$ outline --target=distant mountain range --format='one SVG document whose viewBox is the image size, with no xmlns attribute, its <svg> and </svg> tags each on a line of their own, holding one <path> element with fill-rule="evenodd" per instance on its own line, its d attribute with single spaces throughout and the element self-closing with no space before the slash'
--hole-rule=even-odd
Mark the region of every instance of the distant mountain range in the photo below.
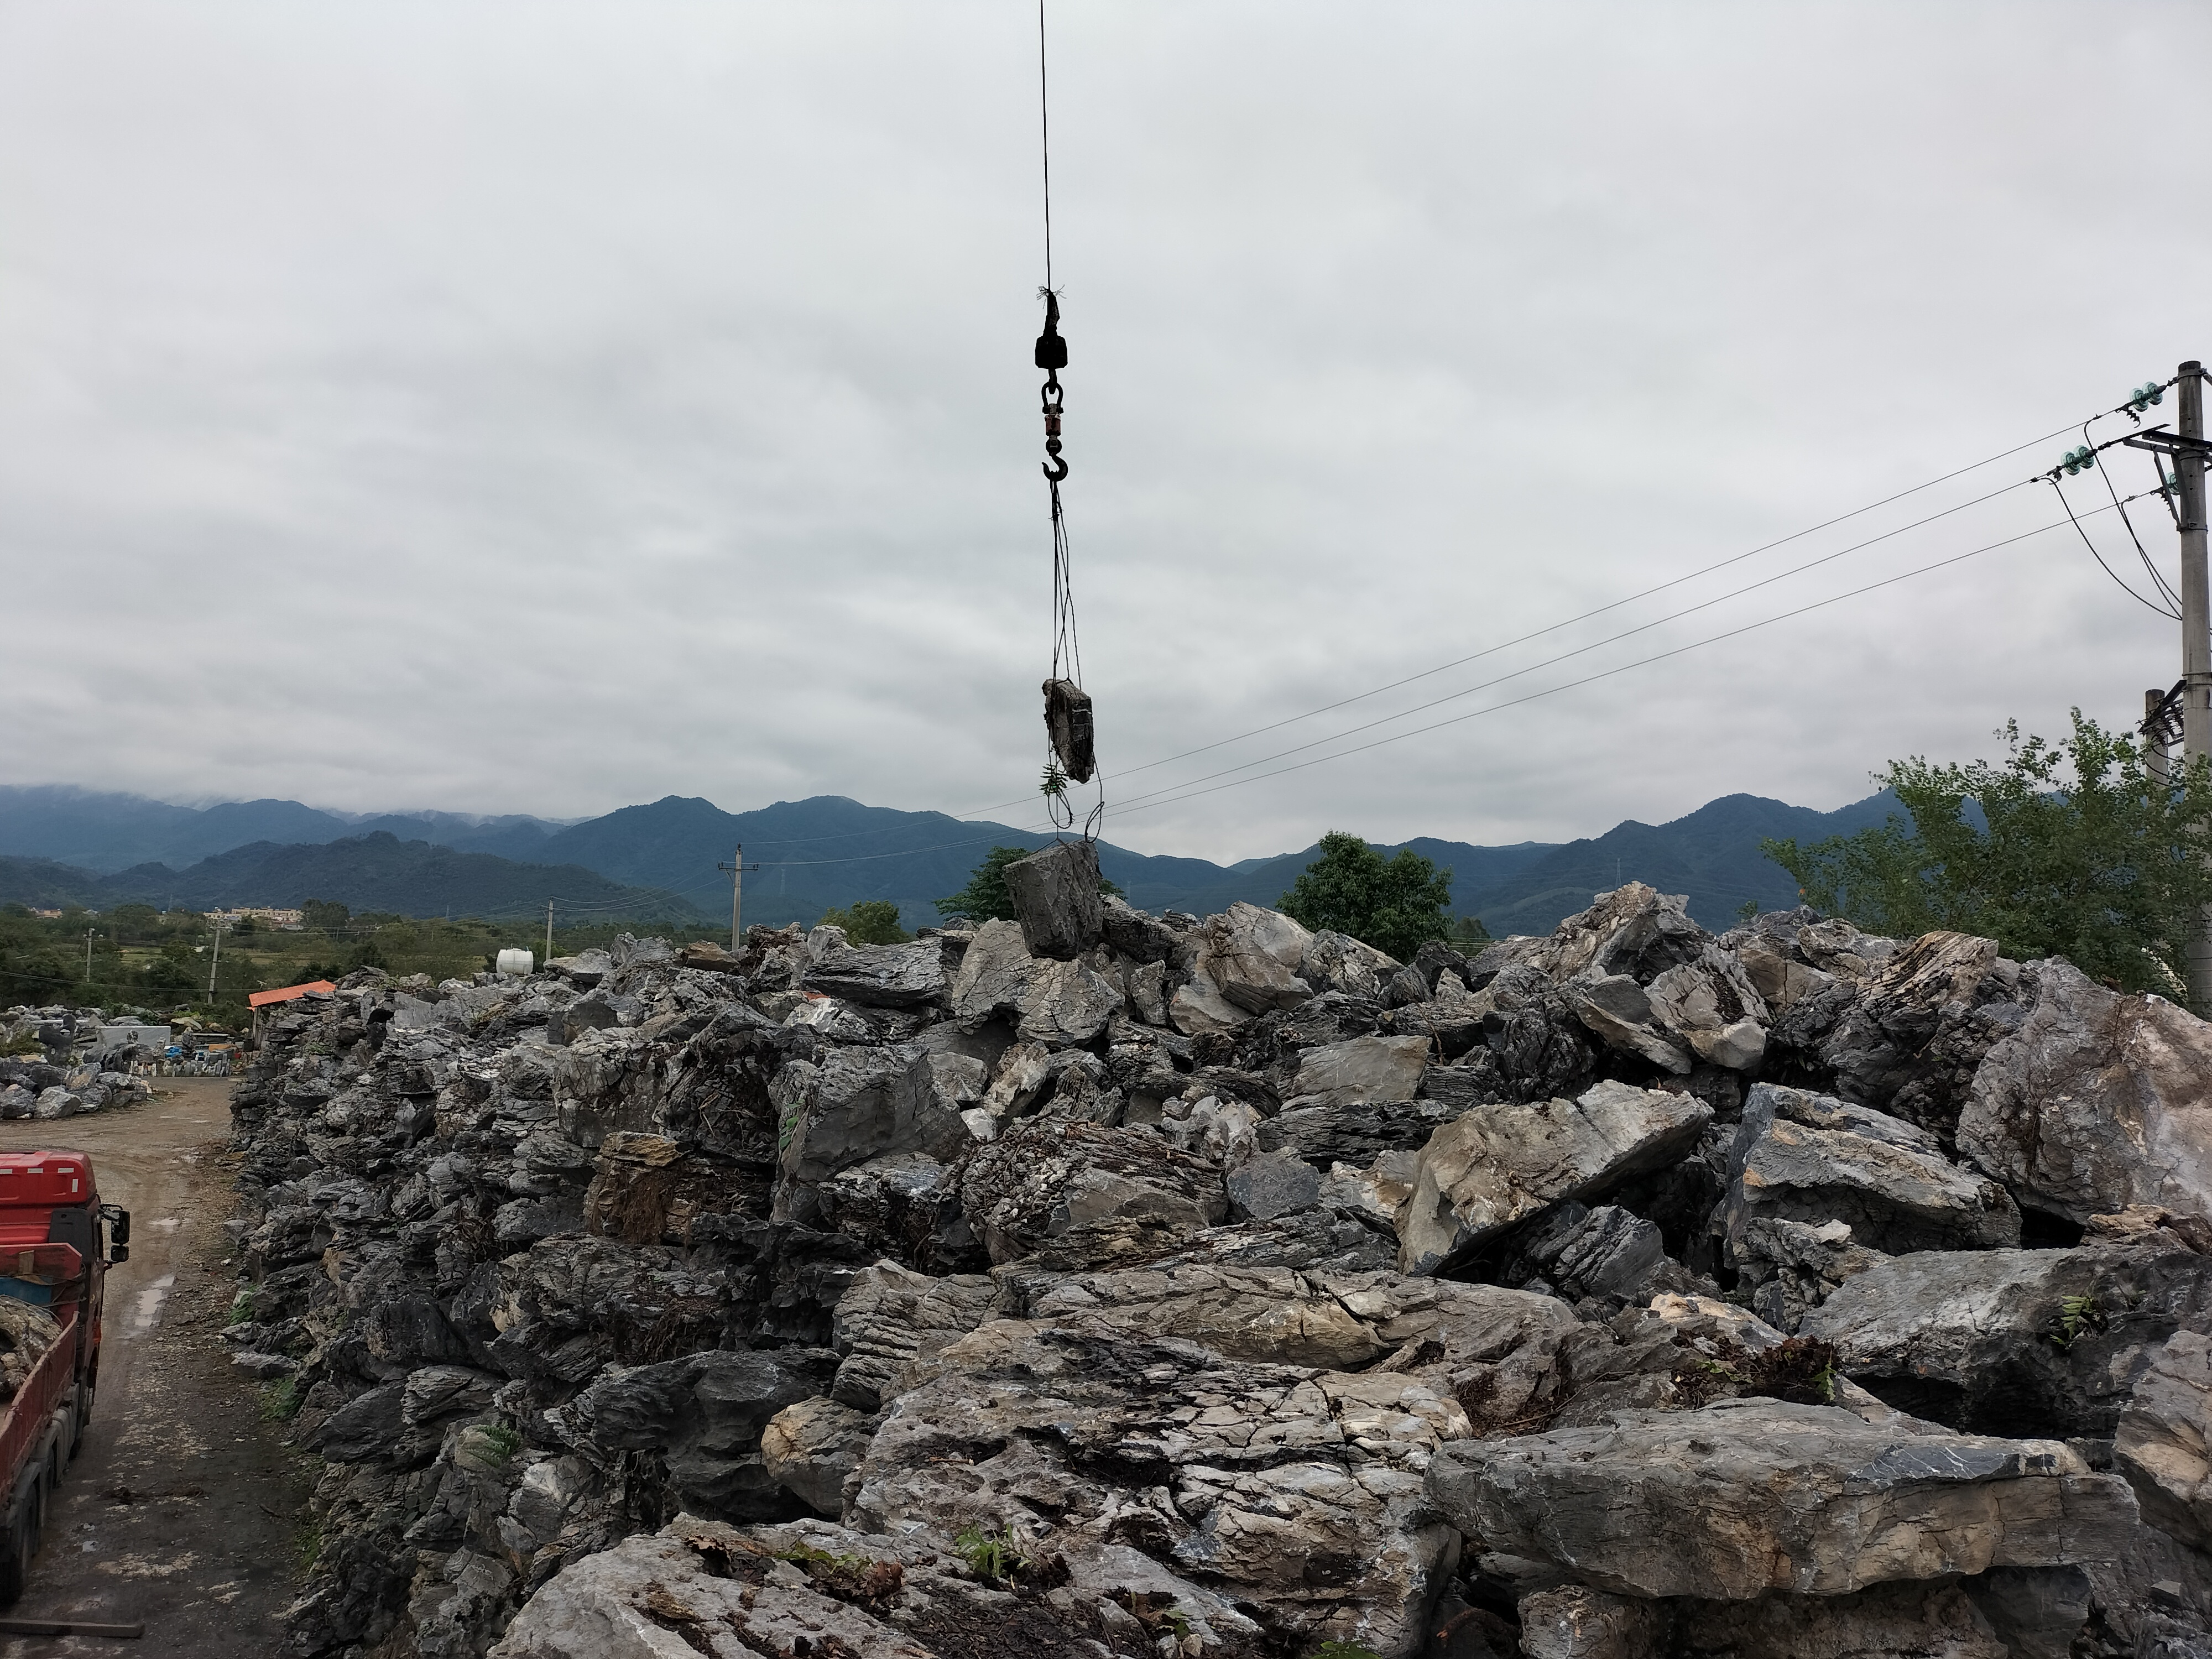
<svg viewBox="0 0 2212 1659">
<path fill-rule="evenodd" d="M 129 794 L 100 793 L 67 786 L 0 787 L 0 853 L 59 860 L 104 873 L 154 862 L 179 867 L 252 843 L 321 844 L 379 833 L 523 861 L 539 861 L 544 841 L 565 824 L 525 816 L 483 817 L 434 811 L 347 817 L 287 800 L 263 799 L 194 809 Z"/>
<path fill-rule="evenodd" d="M 729 889 L 716 866 L 744 847 L 745 921 L 812 921 L 830 907 L 888 898 L 910 927 L 936 920 L 933 901 L 958 889 L 992 846 L 1042 847 L 1050 837 L 998 824 L 873 806 L 830 795 L 732 815 L 698 798 L 671 797 L 568 825 L 522 816 L 483 819 L 427 813 L 350 821 L 289 801 L 264 800 L 198 809 L 70 788 L 0 787 L 0 903 L 295 905 L 310 897 L 412 915 L 536 915 L 551 897 L 557 914 L 675 921 L 720 915 Z M 1663 826 L 1627 821 L 1592 840 L 1491 847 L 1421 837 L 1406 844 L 1454 875 L 1455 911 L 1480 915 L 1493 934 L 1544 932 L 1605 890 L 1632 878 L 1688 896 L 1692 915 L 1718 932 L 1747 898 L 1769 909 L 1796 902 L 1795 884 L 1757 850 L 1761 836 L 1816 839 L 1878 823 L 1899 808 L 1884 793 L 1827 814 L 1743 793 L 1723 798 Z M 1101 868 L 1142 908 L 1211 914 L 1239 899 L 1273 905 L 1317 849 L 1221 866 L 1203 860 L 1146 855 L 1101 842 Z"/>
</svg>

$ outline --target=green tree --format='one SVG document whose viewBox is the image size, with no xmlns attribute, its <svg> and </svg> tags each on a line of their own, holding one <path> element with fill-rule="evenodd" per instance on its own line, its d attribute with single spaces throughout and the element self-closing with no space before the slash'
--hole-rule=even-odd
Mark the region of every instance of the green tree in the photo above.
<svg viewBox="0 0 2212 1659">
<path fill-rule="evenodd" d="M 1479 945 L 1492 942 L 1492 936 L 1480 916 L 1470 915 L 1455 917 L 1452 922 L 1446 938 L 1454 945 Z"/>
<path fill-rule="evenodd" d="M 909 942 L 911 936 L 901 927 L 898 906 L 888 900 L 866 900 L 856 902 L 848 908 L 828 909 L 818 925 L 842 927 L 852 944 L 890 945 Z"/>
<path fill-rule="evenodd" d="M 2000 732 L 2008 753 L 2002 763 L 1932 764 L 1923 757 L 1891 763 L 1876 779 L 1893 789 L 1911 817 L 1802 848 L 1793 840 L 1762 842 L 1762 850 L 1794 877 L 1813 907 L 1899 938 L 1944 927 L 1993 938 L 2014 958 L 2064 956 L 2086 973 L 2129 989 L 2175 994 L 2190 930 L 2212 891 L 2212 772 L 2202 762 L 2166 787 L 2154 786 L 2136 740 L 2124 732 L 2110 732 L 2075 709 L 2071 737 L 2054 744 L 2008 724 Z"/>
<path fill-rule="evenodd" d="M 307 899 L 301 906 L 303 927 L 327 932 L 345 928 L 349 918 L 349 906 L 340 902 Z"/>
<path fill-rule="evenodd" d="M 1439 872 L 1431 860 L 1406 848 L 1387 860 L 1360 836 L 1332 830 L 1322 837 L 1320 856 L 1309 865 L 1279 901 L 1279 908 L 1310 929 L 1343 932 L 1402 961 L 1409 961 L 1423 942 L 1448 938 L 1453 928 L 1447 914 L 1450 900 L 1451 872 Z"/>
<path fill-rule="evenodd" d="M 964 916 L 976 922 L 994 919 L 1012 921 L 1018 919 L 1005 878 L 1006 866 L 1031 855 L 1039 849 L 1017 847 L 993 848 L 974 871 L 965 888 L 934 902 L 941 917 Z M 1099 881 L 1100 893 L 1125 897 L 1119 886 L 1102 875 Z"/>
</svg>

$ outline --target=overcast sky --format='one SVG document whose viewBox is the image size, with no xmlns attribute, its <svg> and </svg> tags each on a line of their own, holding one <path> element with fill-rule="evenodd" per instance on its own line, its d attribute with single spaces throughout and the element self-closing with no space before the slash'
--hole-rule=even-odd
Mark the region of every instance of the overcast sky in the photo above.
<svg viewBox="0 0 2212 1659">
<path fill-rule="evenodd" d="M 2179 672 L 2179 628 L 2120 593 L 2068 528 L 1713 645 L 1358 755 L 1224 791 L 1243 766 L 1520 670 L 1507 682 L 1255 772 L 1565 684 L 2063 519 L 2048 484 L 2018 489 L 1790 577 L 1783 572 L 2028 477 L 2081 439 L 2061 432 L 2212 346 L 2212 219 L 2203 210 L 2212 10 L 2200 4 L 1215 4 L 1050 0 L 1055 266 L 1069 341 L 1067 502 L 1086 683 L 1096 699 L 1112 841 L 1225 860 L 1303 847 L 1325 829 L 1494 842 L 1570 838 L 1742 790 L 1827 809 L 1863 795 L 1887 757 L 1988 755 L 2004 719 L 2055 732 L 2070 704 L 2118 721 Z M 678 793 L 738 810 L 818 793 L 1031 822 L 1040 763 L 1050 567 L 1032 341 L 1042 272 L 1035 10 L 1017 0 L 972 4 L 148 4 L 0 2 L 0 782 L 69 782 L 191 801 L 284 795 L 331 807 L 585 815 Z M 2024 443 L 2020 454 L 1579 624 L 1510 642 Z M 1136 769 L 1496 646 L 1495 654 L 1253 739 Z M 2069 486 L 2115 568 L 2142 568 L 2095 477 Z M 2175 537 L 2154 497 L 2130 511 L 2170 577 Z M 2124 494 L 2152 481 L 2131 452 L 2112 471 Z"/>
</svg>

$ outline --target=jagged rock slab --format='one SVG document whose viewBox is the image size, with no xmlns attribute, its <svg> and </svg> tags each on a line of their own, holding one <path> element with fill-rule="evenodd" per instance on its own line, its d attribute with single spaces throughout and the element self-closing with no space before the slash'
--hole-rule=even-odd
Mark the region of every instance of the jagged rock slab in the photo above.
<svg viewBox="0 0 2212 1659">
<path fill-rule="evenodd" d="M 908 1044 L 885 1048 L 842 1048 L 832 1050 L 818 1066 L 795 1061 L 776 1079 L 783 1169 L 789 1180 L 805 1187 L 817 1185 L 842 1169 L 892 1154 L 919 1152 L 940 1159 L 957 1157 L 974 1139 L 960 1113 L 982 1094 L 981 1063 L 959 1055 L 925 1053 Z"/>
<path fill-rule="evenodd" d="M 1566 1005 L 1586 1028 L 1609 1048 L 1638 1057 L 1669 1073 L 1686 1076 L 1694 1066 L 1694 1057 L 1686 1042 L 1666 1027 L 1647 990 L 1631 976 L 1589 971 L 1563 982 L 1559 988 Z"/>
<path fill-rule="evenodd" d="M 1571 1580 L 1624 1596 L 1748 1601 L 1775 1590 L 1832 1596 L 1882 1583 L 1981 1573 L 1990 1567 L 2062 1565 L 2118 1558 L 2137 1522 L 2134 1496 L 2122 1479 L 2092 1474 L 2080 1456 L 2057 1442 L 1905 1434 L 1875 1427 L 1838 1408 L 1754 1399 L 1725 1401 L 1691 1413 L 1623 1411 L 1608 1425 L 1448 1447 L 1430 1463 L 1428 1492 L 1453 1523 L 1496 1552 L 1549 1564 Z"/>
<path fill-rule="evenodd" d="M 1860 1246 L 1893 1255 L 1921 1250 L 2000 1249 L 2019 1243 L 2021 1213 L 2001 1185 L 1954 1165 L 1942 1156 L 1934 1135 L 1899 1118 L 1826 1097 L 1762 1083 L 1753 1086 L 1746 1100 L 1723 1220 L 1731 1256 L 1743 1260 L 1750 1223 L 1759 1217 L 1819 1224 L 1843 1221 Z"/>
<path fill-rule="evenodd" d="M 734 1520 L 777 1519 L 793 1511 L 759 1455 L 761 1436 L 769 1421 L 783 1409 L 826 1391 L 836 1371 L 836 1355 L 823 1350 L 783 1349 L 772 1353 L 710 1352 L 650 1365 L 606 1370 L 557 1416 L 558 1426 L 572 1444 L 603 1462 L 623 1452 L 653 1449 L 665 1455 L 672 1485 L 686 1506 L 699 1513 Z"/>
<path fill-rule="evenodd" d="M 766 1477 L 799 1500 L 817 1516 L 836 1520 L 842 1516 L 845 1486 L 863 1457 L 876 1425 L 875 1415 L 818 1395 L 787 1407 L 769 1420 L 762 1431 L 760 1450 Z"/>
<path fill-rule="evenodd" d="M 862 1466 L 851 1512 L 855 1525 L 891 1533 L 918 1523 L 940 1534 L 1007 1525 L 1041 1552 L 1127 1543 L 1173 1571 L 1194 1575 L 1302 1644 L 1341 1638 L 1394 1656 L 1418 1650 L 1422 1615 L 1455 1565 L 1459 1539 L 1422 1498 L 1420 1474 L 1442 1439 L 1467 1432 L 1467 1418 L 1455 1404 L 1406 1377 L 1226 1363 L 1189 1344 L 1133 1341 L 999 1320 L 939 1353 L 940 1375 L 894 1402 Z"/>
<path fill-rule="evenodd" d="M 962 1200 L 970 1227 L 996 1262 L 1026 1255 L 1046 1241 L 1097 1223 L 1116 1219 L 1155 1218 L 1176 1235 L 1193 1235 L 1224 1219 L 1228 1202 L 1219 1168 L 1204 1159 L 1177 1151 L 1159 1136 L 1141 1129 L 1114 1129 L 1061 1120 L 1025 1120 L 972 1155 L 962 1180 Z"/>
<path fill-rule="evenodd" d="M 2212 1026 L 2157 996 L 2123 996 L 2097 985 L 2062 959 L 2040 964 L 2034 1004 L 2016 1032 L 1991 1047 L 1977 1073 L 1958 1129 L 1960 1151 L 1975 1164 L 2007 1183 L 2024 1204 L 2083 1221 L 2094 1214 L 2146 1203 L 2197 1214 L 2212 1213 Z"/>
<path fill-rule="evenodd" d="M 1333 1106 L 1291 1105 L 1258 1126 L 1259 1145 L 1264 1152 L 1291 1151 L 1324 1171 L 1338 1162 L 1363 1167 L 1389 1151 L 1418 1152 L 1437 1130 L 1457 1118 L 1462 1110 L 1443 1101 L 1406 1099 L 1366 1101 Z"/>
<path fill-rule="evenodd" d="M 1297 969 L 1298 975 L 1308 981 L 1316 993 L 1333 991 L 1376 1002 L 1382 1001 L 1387 984 L 1401 965 L 1393 957 L 1343 933 L 1324 930 L 1315 933 L 1308 942 Z"/>
<path fill-rule="evenodd" d="M 1513 1258 L 1503 1275 L 1507 1280 L 1577 1301 L 1591 1297 L 1611 1300 L 1616 1307 L 1625 1301 L 1644 1302 L 1656 1293 L 1680 1293 L 1692 1290 L 1693 1282 L 1686 1270 L 1666 1255 L 1659 1227 L 1614 1205 L 1592 1209 L 1571 1200 L 1559 1206 L 1515 1240 Z"/>
<path fill-rule="evenodd" d="M 2151 1357 L 2136 1381 L 2116 1430 L 2114 1450 L 2116 1465 L 2135 1485 L 2146 1519 L 2185 1543 L 2202 1550 L 2212 1542 L 2212 1339 L 2199 1331 L 2177 1331 Z"/>
<path fill-rule="evenodd" d="M 810 963 L 804 974 L 805 986 L 866 1007 L 906 1008 L 944 1000 L 949 987 L 942 945 L 934 939 L 889 946 L 836 946 Z"/>
<path fill-rule="evenodd" d="M 1569 1584 L 1523 1597 L 1519 1607 L 1523 1659 L 1651 1659 L 1654 1655 L 1790 1656 L 1791 1659 L 2066 1659 L 2089 1616 L 2088 1581 L 2076 1570 L 2057 1570 L 2066 1587 L 2058 1595 L 2038 1595 L 2019 1571 L 2002 1569 L 1977 1579 L 1932 1586 L 1918 1583 L 1883 1584 L 1837 1597 L 1771 1595 L 1748 1602 L 1644 1601 Z M 2047 1623 L 2032 1624 L 2005 1616 L 2023 1607 L 2051 1615 Z"/>
<path fill-rule="evenodd" d="M 2014 1029 L 2025 1012 L 2017 1000 L 2040 968 L 2001 961 L 1995 940 L 1940 930 L 1905 945 L 1865 981 L 1836 987 L 1832 1026 L 1816 1041 L 1819 1061 L 1835 1073 L 1834 1092 L 1841 1097 L 1877 1107 L 1948 1136 L 1954 1127 L 1972 1078 L 1990 1048 Z M 1814 1013 L 1826 999 L 1814 996 L 1792 1009 L 1793 1015 Z"/>
<path fill-rule="evenodd" d="M 1005 867 L 1005 880 L 1025 941 L 1033 956 L 1069 961 L 1101 941 L 1103 928 L 1095 844 L 1086 841 L 1057 842 Z"/>
<path fill-rule="evenodd" d="M 1882 1263 L 1885 1255 L 1856 1244 L 1849 1224 L 1837 1220 L 1818 1225 L 1764 1216 L 1751 1219 L 1735 1251 L 1740 1287 L 1749 1289 L 1752 1310 L 1775 1328 L 1795 1334 L 1809 1310 L 1820 1306 L 1842 1283 Z"/>
<path fill-rule="evenodd" d="M 1292 918 L 1238 901 L 1223 915 L 1207 919 L 1197 932 L 1194 975 L 1209 984 L 1224 1003 L 1249 1016 L 1298 1006 L 1313 994 L 1312 987 L 1297 975 L 1312 935 Z"/>
<path fill-rule="evenodd" d="M 2212 1261 L 2176 1243 L 2122 1248 L 1922 1253 L 1886 1261 L 1841 1285 L 1801 1323 L 1800 1334 L 1835 1344 L 1844 1373 L 1898 1408 L 1954 1426 L 1990 1432 L 2110 1437 L 2132 1383 L 2176 1328 L 2212 1319 Z"/>
<path fill-rule="evenodd" d="M 1713 1115 L 1710 1107 L 1692 1097 L 1635 1088 L 1610 1081 L 1595 1085 L 1577 1099 L 1475 1108 L 1434 1134 L 1420 1155 L 1416 1186 L 1400 1216 L 1401 1268 L 1408 1273 L 1434 1273 L 1450 1261 L 1556 1202 L 1595 1199 L 1633 1175 L 1665 1165 L 1688 1152 Z"/>
<path fill-rule="evenodd" d="M 1413 1101 L 1425 1073 L 1430 1044 L 1425 1036 L 1364 1036 L 1303 1051 L 1285 1107 L 1338 1107 L 1357 1103 Z"/>
<path fill-rule="evenodd" d="M 1357 1370 L 1382 1358 L 1392 1349 L 1328 1291 L 1296 1270 L 1188 1265 L 1067 1277 L 1025 1297 L 1020 1316 L 1039 1325 L 1060 1325 L 1143 1339 L 1176 1339 L 1193 1342 L 1225 1358 Z"/>
<path fill-rule="evenodd" d="M 1040 958 L 1030 954 L 1018 923 L 994 920 L 982 923 L 967 950 L 949 994 L 952 1015 L 973 1026 L 1001 1016 L 1016 1021 L 1019 1037 L 1054 1049 L 1089 1042 L 1101 1035 L 1127 1001 L 1123 989 L 1082 961 Z"/>
<path fill-rule="evenodd" d="M 1769 1015 L 1765 1002 L 1740 962 L 1710 942 L 1703 945 L 1695 960 L 1665 970 L 1653 978 L 1650 987 L 1650 1002 L 1659 1023 L 1686 1041 L 1698 1060 L 1737 1071 L 1753 1070 L 1764 1057 Z"/>
<path fill-rule="evenodd" d="M 904 1385 L 901 1380 L 910 1365 L 931 1358 L 942 1347 L 972 1331 L 989 1316 L 997 1285 L 981 1274 L 933 1278 L 889 1261 L 880 1261 L 857 1274 L 836 1306 L 831 1342 L 841 1360 L 830 1393 L 835 1400 L 865 1413 L 875 1413 Z"/>
<path fill-rule="evenodd" d="M 1550 939 L 1534 942 L 1534 950 L 1509 959 L 1532 960 L 1557 982 L 1583 975 L 1627 977 L 1645 985 L 1669 969 L 1697 960 L 1709 936 L 1687 915 L 1686 896 L 1662 895 L 1643 883 L 1632 882 L 1601 896 L 1589 910 L 1561 921 Z M 1486 951 L 1477 967 L 1491 965 L 1494 958 Z"/>
<path fill-rule="evenodd" d="M 740 1529 L 684 1514 L 658 1533 L 635 1536 L 567 1566 L 533 1595 L 492 1653 L 492 1659 L 686 1659 L 698 1652 L 720 1659 L 795 1658 L 808 1653 L 838 1659 L 961 1659 L 1012 1643 L 1041 1656 L 1081 1652 L 1149 1656 L 1156 1652 L 1154 1631 L 1187 1630 L 1201 1650 L 1225 1659 L 1260 1659 L 1261 1632 L 1248 1620 L 1205 1589 L 1144 1564 L 1127 1572 L 1127 1549 L 1094 1552 L 1062 1562 L 1064 1583 L 1044 1591 L 981 1581 L 947 1539 L 928 1534 L 891 1539 L 814 1521 Z"/>
</svg>

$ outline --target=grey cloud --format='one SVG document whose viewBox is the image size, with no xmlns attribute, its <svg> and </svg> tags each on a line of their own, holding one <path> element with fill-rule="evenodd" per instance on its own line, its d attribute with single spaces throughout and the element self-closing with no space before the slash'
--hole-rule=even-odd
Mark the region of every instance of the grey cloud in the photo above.
<svg viewBox="0 0 2212 1659">
<path fill-rule="evenodd" d="M 1026 799 L 1037 769 L 1048 571 L 1030 337 L 1039 270 L 1032 38 L 1018 6 L 130 8 L 98 4 L 0 15 L 0 549 L 11 617 L 0 776 L 145 791 L 573 816 L 679 792 L 736 809 L 818 792 L 951 811 Z M 1067 289 L 1072 522 L 1085 654 L 1112 798 L 1123 800 L 1465 686 L 1718 592 L 1712 580 L 1250 744 L 1140 773 L 1131 769 L 1541 627 L 2057 428 L 2212 347 L 2205 228 L 2171 178 L 2130 158 L 2199 151 L 2211 23 L 2198 7 L 1107 6 L 1054 0 L 1057 273 Z M 1825 807 L 1856 797 L 1887 756 L 1984 752 L 2003 718 L 2054 731 L 2072 702 L 2119 720 L 2174 668 L 2174 629 L 2116 592 L 2067 532 L 1694 653 L 1340 762 L 1109 820 L 1124 845 L 1232 859 L 1303 844 L 1328 826 L 1491 841 L 1571 836 L 1745 789 Z M 2047 489 L 2008 498 L 1413 721 L 1513 697 L 1974 546 L 2056 516 Z M 2058 438 L 1991 470 L 1741 567 L 1753 578 L 2051 464 Z M 2136 520 L 2159 557 L 2172 542 L 2154 501 Z"/>
</svg>

